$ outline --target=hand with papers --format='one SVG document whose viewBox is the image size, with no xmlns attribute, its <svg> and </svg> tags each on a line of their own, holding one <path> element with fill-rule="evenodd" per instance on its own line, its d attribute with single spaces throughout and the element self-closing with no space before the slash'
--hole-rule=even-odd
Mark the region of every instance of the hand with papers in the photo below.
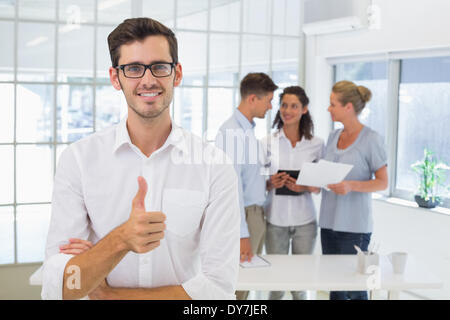
<svg viewBox="0 0 450 320">
<path fill-rule="evenodd" d="M 345 195 L 351 191 L 353 190 L 352 187 L 352 181 L 343 181 L 337 184 L 329 184 L 327 187 L 332 191 L 339 195 Z"/>
<path fill-rule="evenodd" d="M 343 181 L 343 180 L 354 166 L 352 165 L 332 162 L 324 160 L 321 160 L 317 163 L 304 163 L 303 165 L 296 183 L 300 185 L 319 187 L 331 190 L 338 194 L 345 194 L 351 191 L 351 181 Z"/>
<path fill-rule="evenodd" d="M 268 267 L 270 266 L 270 262 L 257 255 L 256 256 L 255 255 L 251 261 L 249 261 L 241 262 L 240 265 L 241 267 L 246 268 Z"/>
</svg>

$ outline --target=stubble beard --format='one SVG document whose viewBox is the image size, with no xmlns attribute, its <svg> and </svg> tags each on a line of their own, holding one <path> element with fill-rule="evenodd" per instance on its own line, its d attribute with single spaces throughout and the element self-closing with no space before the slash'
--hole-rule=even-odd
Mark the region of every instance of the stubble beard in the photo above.
<svg viewBox="0 0 450 320">
<path fill-rule="evenodd" d="M 172 90 L 172 94 L 170 94 L 166 96 L 166 90 L 162 88 L 153 86 L 147 90 L 157 89 L 162 91 L 161 95 L 163 99 L 161 108 L 157 110 L 150 110 L 146 112 L 142 112 L 137 109 L 133 104 L 134 103 L 128 103 L 128 99 L 126 99 L 128 105 L 142 120 L 147 121 L 152 121 L 156 119 L 169 107 L 172 100 L 173 94 L 173 87 Z M 132 90 L 134 91 L 132 92 L 133 96 L 138 96 L 136 90 Z M 145 103 L 146 105 L 150 105 L 150 106 L 158 102 L 148 102 L 150 103 Z M 123 88 L 122 83 L 121 86 Z M 120 84 L 120 79 L 119 82 Z"/>
</svg>

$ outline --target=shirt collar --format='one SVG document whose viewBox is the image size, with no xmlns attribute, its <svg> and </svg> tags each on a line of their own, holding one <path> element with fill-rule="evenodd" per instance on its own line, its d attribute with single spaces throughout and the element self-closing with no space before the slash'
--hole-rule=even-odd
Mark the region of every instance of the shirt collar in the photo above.
<svg viewBox="0 0 450 320">
<path fill-rule="evenodd" d="M 284 128 L 280 128 L 275 134 L 275 136 L 279 139 L 284 138 L 287 142 L 287 143 L 291 144 L 290 140 L 287 138 L 283 129 Z M 301 140 L 296 142 L 295 148 L 296 148 L 301 144 L 305 142 L 303 141 L 307 140 L 303 137 Z"/>
<path fill-rule="evenodd" d="M 242 113 L 239 109 L 236 109 L 234 113 L 234 116 L 235 118 L 243 129 L 245 130 L 249 129 L 253 129 L 255 127 L 255 123 L 254 121 L 250 122 Z"/>
<path fill-rule="evenodd" d="M 283 129 L 284 128 L 280 128 L 278 131 L 279 138 L 282 138 L 287 139 L 287 138 Z"/>
<path fill-rule="evenodd" d="M 127 120 L 127 117 L 125 117 L 117 124 L 115 132 L 115 143 L 113 148 L 113 152 L 116 152 L 118 148 L 122 146 L 123 144 L 127 144 L 132 145 L 131 139 L 130 139 L 126 124 Z"/>
<path fill-rule="evenodd" d="M 182 152 L 187 153 L 188 149 L 185 135 L 182 128 L 177 125 L 171 120 L 172 129 L 167 139 L 163 145 L 160 149 L 160 151 L 171 145 L 182 151 Z M 114 154 L 122 145 L 127 144 L 133 146 L 127 127 L 127 117 L 125 117 L 117 124 L 115 132 L 116 132 L 115 143 L 113 149 Z"/>
<path fill-rule="evenodd" d="M 278 129 L 275 133 L 275 136 L 279 139 L 285 138 L 284 139 L 288 140 L 288 138 L 287 138 L 283 129 L 284 128 L 282 128 Z"/>
</svg>

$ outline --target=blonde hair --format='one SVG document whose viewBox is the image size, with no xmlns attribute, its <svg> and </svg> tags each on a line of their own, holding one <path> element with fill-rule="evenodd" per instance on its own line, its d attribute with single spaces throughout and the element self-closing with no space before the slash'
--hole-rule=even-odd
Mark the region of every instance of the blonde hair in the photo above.
<svg viewBox="0 0 450 320">
<path fill-rule="evenodd" d="M 331 91 L 338 94 L 338 99 L 341 104 L 345 105 L 348 103 L 352 103 L 355 112 L 358 116 L 364 108 L 367 102 L 371 99 L 372 95 L 371 91 L 367 88 L 363 86 L 358 86 L 354 83 L 350 81 L 343 80 L 335 83 Z"/>
</svg>

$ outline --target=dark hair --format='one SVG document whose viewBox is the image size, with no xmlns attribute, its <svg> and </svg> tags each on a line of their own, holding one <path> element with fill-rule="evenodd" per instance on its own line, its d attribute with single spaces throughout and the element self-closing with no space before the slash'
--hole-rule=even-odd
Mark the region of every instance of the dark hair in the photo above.
<svg viewBox="0 0 450 320">
<path fill-rule="evenodd" d="M 263 73 L 248 73 L 242 80 L 240 84 L 240 90 L 241 98 L 244 98 L 251 94 L 255 94 L 259 97 L 275 91 L 278 87 L 267 74 Z"/>
<path fill-rule="evenodd" d="M 162 35 L 167 39 L 171 57 L 174 63 L 178 63 L 178 47 L 175 35 L 171 30 L 159 22 L 150 18 L 133 18 L 125 20 L 114 29 L 108 36 L 108 44 L 113 68 L 117 66 L 120 56 L 120 49 L 121 45 L 130 43 L 138 40 L 140 41 L 144 40 L 147 36 L 154 35 Z"/>
<path fill-rule="evenodd" d="M 314 127 L 312 119 L 309 110 L 304 114 L 302 116 L 299 125 L 299 131 L 300 139 L 304 137 L 308 140 L 312 139 L 314 131 Z M 304 89 L 298 86 L 292 86 L 284 89 L 282 93 L 279 96 L 279 103 L 281 107 L 283 97 L 286 94 L 291 94 L 296 95 L 303 107 L 307 107 L 309 103 L 309 99 L 304 90 Z M 277 127 L 277 129 L 281 129 L 284 124 L 281 118 L 280 111 L 279 109 L 274 120 L 272 127 Z"/>
</svg>

